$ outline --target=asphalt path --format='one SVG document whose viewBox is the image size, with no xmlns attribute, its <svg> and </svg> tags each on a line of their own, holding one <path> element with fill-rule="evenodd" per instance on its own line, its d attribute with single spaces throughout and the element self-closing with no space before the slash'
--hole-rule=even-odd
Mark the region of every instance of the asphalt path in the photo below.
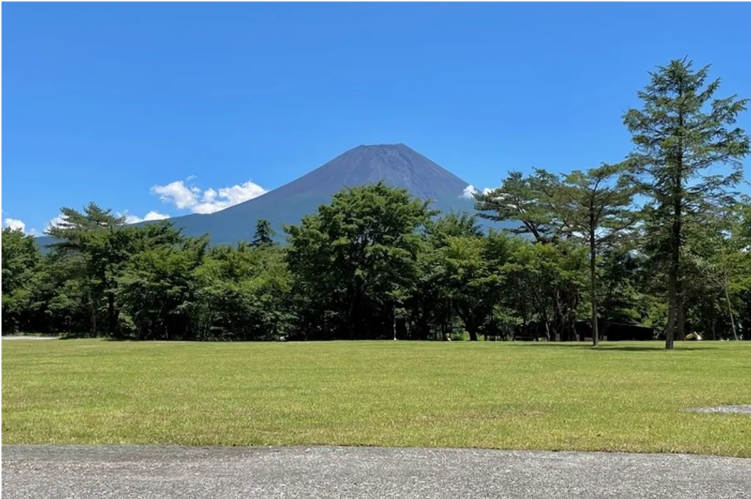
<svg viewBox="0 0 751 499">
<path fill-rule="evenodd" d="M 50 498 L 220 498 L 224 499 L 313 498 L 352 499 L 419 498 L 447 499 L 610 498 L 705 498 L 718 499 L 751 497 L 751 459 L 662 454 L 658 455 L 641 454 L 505 451 L 462 449 L 397 449 L 354 447 L 224 447 L 97 446 L 2 446 L 2 497 L 7 499 Z"/>
</svg>

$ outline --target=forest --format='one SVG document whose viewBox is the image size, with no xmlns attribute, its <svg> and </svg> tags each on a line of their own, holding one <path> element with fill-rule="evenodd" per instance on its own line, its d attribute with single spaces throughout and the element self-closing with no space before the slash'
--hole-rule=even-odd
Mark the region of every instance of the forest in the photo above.
<svg viewBox="0 0 751 499">
<path fill-rule="evenodd" d="M 276 244 L 269 222 L 259 221 L 254 240 L 232 246 L 211 246 L 208 237 L 186 237 L 167 221 L 133 226 L 92 202 L 82 210 L 61 208 L 63 222 L 47 230 L 56 243 L 43 252 L 33 237 L 7 228 L 2 233 L 2 333 L 27 332 L 140 340 L 188 340 L 211 341 L 373 339 L 442 340 L 491 336 L 510 340 L 529 331 L 550 341 L 583 340 L 576 323 L 588 321 L 595 345 L 601 337 L 597 329 L 602 322 L 648 326 L 670 348 L 691 333 L 706 339 L 751 339 L 751 200 L 743 192 L 743 159 L 749 152 L 750 137 L 735 122 L 749 100 L 716 96 L 721 81 L 709 79 L 709 67 L 695 69 L 686 59 L 673 61 L 652 73 L 650 84 L 638 93 L 642 106 L 624 113 L 623 121 L 632 136 L 633 152 L 619 162 L 561 174 L 537 168 L 528 173 L 511 172 L 497 188 L 475 193 L 477 214 L 435 212 L 427 201 L 381 183 L 348 188 L 297 224 L 285 227 L 286 244 Z M 493 229 L 495 221 L 514 228 Z"/>
</svg>

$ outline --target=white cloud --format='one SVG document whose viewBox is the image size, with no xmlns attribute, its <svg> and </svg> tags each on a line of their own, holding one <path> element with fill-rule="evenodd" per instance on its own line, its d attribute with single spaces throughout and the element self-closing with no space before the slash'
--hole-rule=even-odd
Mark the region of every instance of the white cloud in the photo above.
<svg viewBox="0 0 751 499">
<path fill-rule="evenodd" d="M 170 218 L 169 215 L 160 213 L 156 211 L 150 211 L 145 215 L 144 219 L 145 221 L 149 221 L 162 220 Z"/>
<path fill-rule="evenodd" d="M 465 199 L 471 199 L 475 196 L 473 195 L 478 192 L 476 188 L 472 185 L 471 184 L 464 188 L 462 195 L 460 196 Z"/>
<path fill-rule="evenodd" d="M 26 230 L 26 224 L 22 221 L 18 219 L 6 218 L 3 222 L 3 227 L 7 227 L 13 230 L 17 230 L 23 232 L 24 234 L 36 237 L 44 235 L 34 228 Z"/>
<path fill-rule="evenodd" d="M 473 199 L 474 195 L 480 192 L 477 188 L 470 184 L 464 190 L 461 197 L 465 199 Z M 485 188 L 481 190 L 482 194 L 487 194 L 493 190 L 489 188 Z"/>
<path fill-rule="evenodd" d="M 119 217 L 125 217 L 125 224 L 135 224 L 144 221 L 151 221 L 167 219 L 169 218 L 169 215 L 160 213 L 156 211 L 150 211 L 142 218 L 138 216 L 129 214 L 128 214 L 127 210 L 124 214 L 119 213 L 115 214 Z"/>
<path fill-rule="evenodd" d="M 62 214 L 57 216 L 50 220 L 47 227 L 45 231 L 51 228 L 51 227 L 55 227 L 59 226 L 65 222 L 66 220 L 66 216 L 65 218 Z"/>
<path fill-rule="evenodd" d="M 188 186 L 181 179 L 162 186 L 157 185 L 152 187 L 152 193 L 159 195 L 161 201 L 174 205 L 179 209 L 187 209 L 194 213 L 209 214 L 249 200 L 264 194 L 266 190 L 260 186 L 250 181 L 237 185 L 217 189 L 211 188 L 204 190 L 194 186 Z M 195 177 L 189 177 L 188 181 Z"/>
<path fill-rule="evenodd" d="M 163 202 L 173 204 L 180 209 L 188 209 L 196 205 L 198 202 L 197 194 L 194 189 L 187 188 L 183 181 L 175 181 L 166 185 L 160 186 L 153 186 L 150 192 L 157 194 Z"/>
<path fill-rule="evenodd" d="M 217 195 L 217 192 L 212 188 L 210 188 L 205 191 L 204 190 L 203 197 L 204 201 L 211 202 L 213 202 Z"/>
<path fill-rule="evenodd" d="M 25 226 L 26 226 L 24 222 L 18 219 L 6 218 L 3 223 L 3 226 L 15 231 L 16 230 L 23 232 L 25 232 Z"/>
</svg>

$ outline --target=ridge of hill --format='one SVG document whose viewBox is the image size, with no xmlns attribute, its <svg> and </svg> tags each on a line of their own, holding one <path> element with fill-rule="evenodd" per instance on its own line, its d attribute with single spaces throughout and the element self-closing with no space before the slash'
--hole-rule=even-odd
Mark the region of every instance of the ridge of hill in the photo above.
<svg viewBox="0 0 751 499">
<path fill-rule="evenodd" d="M 257 220 L 267 219 L 280 236 L 284 224 L 298 224 L 304 215 L 314 213 L 321 204 L 329 203 L 334 194 L 347 187 L 353 187 L 381 181 L 392 187 L 404 188 L 414 196 L 432 201 L 431 207 L 446 213 L 453 211 L 463 211 L 474 212 L 474 200 L 465 198 L 462 194 L 470 184 L 404 144 L 382 144 L 378 145 L 362 145 L 349 150 L 316 169 L 293 181 L 255 198 L 211 214 L 194 214 L 171 218 L 170 221 L 186 235 L 193 236 L 209 234 L 212 244 L 221 244 L 248 241 L 253 237 Z M 45 237 L 37 241 L 44 246 L 52 241 Z"/>
</svg>

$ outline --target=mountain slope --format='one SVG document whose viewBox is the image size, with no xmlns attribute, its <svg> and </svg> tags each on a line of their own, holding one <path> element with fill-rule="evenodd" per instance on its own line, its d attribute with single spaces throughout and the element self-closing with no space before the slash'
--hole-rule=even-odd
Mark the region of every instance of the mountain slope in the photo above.
<svg viewBox="0 0 751 499">
<path fill-rule="evenodd" d="M 177 227 L 182 227 L 185 234 L 194 235 L 209 233 L 213 243 L 227 243 L 251 239 L 257 220 L 266 218 L 280 234 L 283 224 L 297 224 L 305 214 L 315 213 L 319 205 L 330 202 L 333 195 L 348 186 L 356 186 L 383 181 L 388 185 L 407 189 L 414 196 L 434 200 L 433 206 L 443 211 L 458 210 L 473 210 L 473 201 L 462 198 L 462 194 L 468 183 L 444 169 L 432 161 L 403 144 L 387 145 L 359 146 L 344 153 L 322 166 L 298 179 L 256 198 L 209 215 L 192 215 L 171 219 Z"/>
<path fill-rule="evenodd" d="M 298 224 L 304 215 L 316 212 L 319 205 L 330 202 L 333 195 L 344 188 L 382 181 L 391 186 L 407 189 L 413 196 L 433 200 L 432 207 L 445 212 L 463 210 L 473 212 L 474 200 L 461 197 L 463 192 L 469 184 L 404 144 L 360 146 L 349 150 L 320 167 L 293 181 L 256 198 L 208 215 L 195 214 L 170 219 L 176 227 L 183 229 L 183 234 L 195 236 L 208 233 L 213 244 L 231 243 L 251 239 L 258 219 L 268 219 L 281 238 L 283 224 Z M 49 244 L 49 238 L 40 238 L 38 242 L 42 245 Z"/>
</svg>

